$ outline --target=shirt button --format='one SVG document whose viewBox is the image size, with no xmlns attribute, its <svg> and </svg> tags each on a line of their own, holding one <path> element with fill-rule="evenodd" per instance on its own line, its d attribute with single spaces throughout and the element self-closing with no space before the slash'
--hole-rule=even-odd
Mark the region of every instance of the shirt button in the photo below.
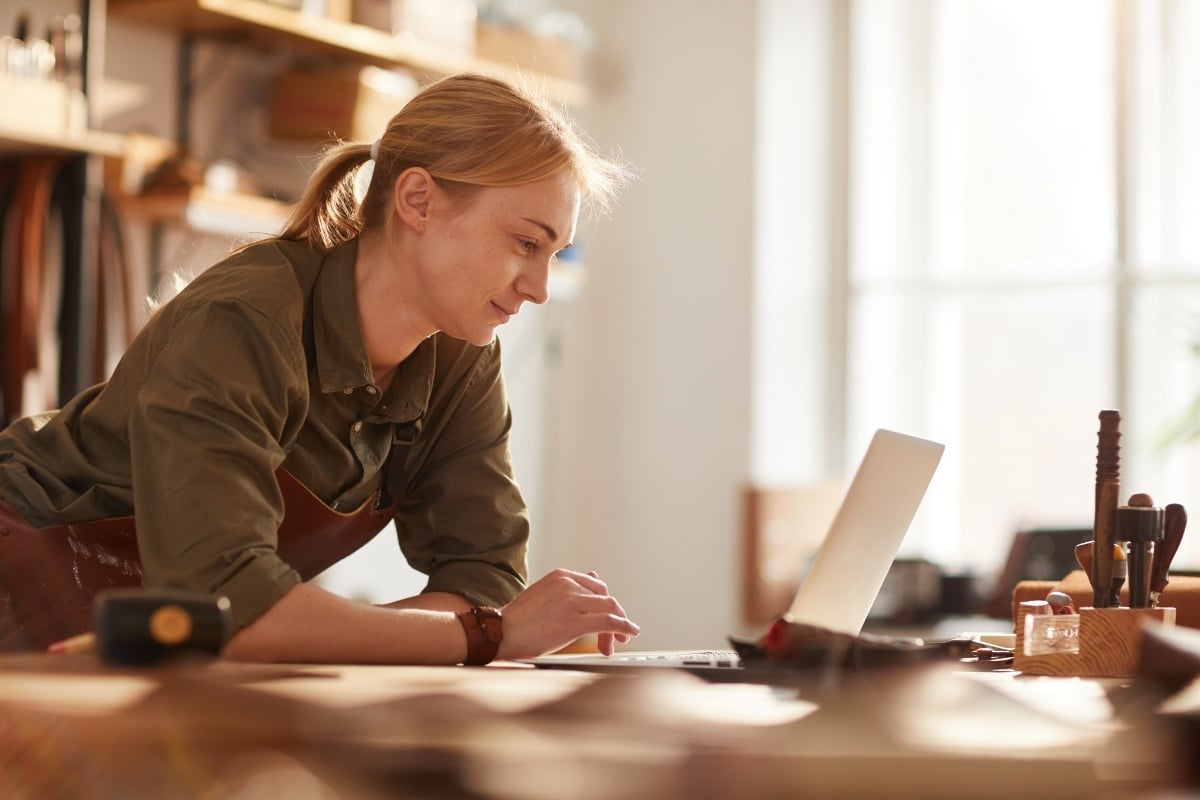
<svg viewBox="0 0 1200 800">
<path fill-rule="evenodd" d="M 362 421 L 357 421 L 353 424 L 352 429 L 355 432 L 359 432 L 363 425 Z"/>
<path fill-rule="evenodd" d="M 344 394 L 349 395 L 353 393 L 354 389 L 352 388 L 347 388 L 345 389 L 344 390 Z"/>
<path fill-rule="evenodd" d="M 378 391 L 376 387 L 371 385 L 366 388 L 366 391 L 371 395 L 375 395 Z"/>
</svg>

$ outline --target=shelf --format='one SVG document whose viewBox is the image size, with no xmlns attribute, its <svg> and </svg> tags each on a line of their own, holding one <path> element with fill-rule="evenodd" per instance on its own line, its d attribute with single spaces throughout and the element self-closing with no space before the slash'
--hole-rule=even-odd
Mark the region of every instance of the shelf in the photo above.
<svg viewBox="0 0 1200 800">
<path fill-rule="evenodd" d="M 285 45 L 317 53 L 326 53 L 386 67 L 407 67 L 426 80 L 462 72 L 477 72 L 517 83 L 529 80 L 531 73 L 498 62 L 449 54 L 436 47 L 396 37 L 386 32 L 363 25 L 335 21 L 272 5 L 261 0 L 108 0 L 109 16 L 178 31 L 241 40 L 268 46 Z M 580 83 L 546 75 L 538 75 L 533 78 L 539 86 L 561 102 L 578 107 L 589 100 L 588 90 Z"/>
<path fill-rule="evenodd" d="M 120 206 L 129 214 L 154 222 L 182 222 L 192 229 L 200 232 L 233 236 L 239 236 L 254 233 L 273 234 L 281 230 L 292 210 L 292 204 L 263 197 L 211 191 L 203 187 L 195 187 L 185 192 L 154 192 L 141 195 L 120 197 Z"/>
<path fill-rule="evenodd" d="M 75 120 L 82 120 L 85 110 L 82 96 L 72 94 L 64 83 L 52 80 L 0 74 L 0 153 L 7 155 L 32 153 L 120 155 L 123 148 L 123 137 L 117 134 L 87 130 Z"/>
<path fill-rule="evenodd" d="M 120 156 L 123 148 L 122 138 L 119 134 L 97 131 L 82 131 L 70 134 L 56 134 L 26 129 L 8 119 L 0 119 L 0 154 L 8 155 L 38 153 L 69 153 Z"/>
</svg>

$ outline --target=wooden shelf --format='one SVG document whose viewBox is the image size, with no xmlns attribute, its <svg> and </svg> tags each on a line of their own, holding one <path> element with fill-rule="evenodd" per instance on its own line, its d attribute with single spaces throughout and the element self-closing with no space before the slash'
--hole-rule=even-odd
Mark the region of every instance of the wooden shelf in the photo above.
<svg viewBox="0 0 1200 800">
<path fill-rule="evenodd" d="M 71 134 L 53 134 L 23 128 L 10 119 L 0 119 L 0 153 L 7 155 L 37 153 L 69 153 L 119 156 L 122 152 L 122 138 L 119 134 L 97 131 L 82 131 Z"/>
<path fill-rule="evenodd" d="M 155 192 L 133 196 L 122 196 L 119 201 L 122 208 L 132 215 L 154 222 L 182 222 L 194 230 L 208 233 L 237 236 L 253 233 L 273 234 L 281 230 L 292 210 L 292 205 L 281 201 L 251 195 L 217 192 L 198 186 L 187 191 L 173 192 Z"/>
<path fill-rule="evenodd" d="M 0 152 L 6 155 L 38 153 L 119 155 L 123 148 L 123 137 L 115 134 L 83 129 L 71 121 L 82 119 L 85 112 L 83 97 L 72 94 L 64 83 L 53 80 L 0 74 Z"/>
<path fill-rule="evenodd" d="M 546 75 L 532 76 L 526 71 L 494 61 L 448 54 L 436 47 L 397 37 L 375 28 L 316 17 L 256 0 L 108 0 L 109 16 L 179 31 L 250 42 L 268 46 L 286 45 L 316 53 L 325 53 L 385 67 L 407 67 L 425 80 L 461 72 L 476 72 L 518 83 L 532 80 L 560 102 L 580 106 L 589 100 L 588 90 L 580 83 Z"/>
</svg>

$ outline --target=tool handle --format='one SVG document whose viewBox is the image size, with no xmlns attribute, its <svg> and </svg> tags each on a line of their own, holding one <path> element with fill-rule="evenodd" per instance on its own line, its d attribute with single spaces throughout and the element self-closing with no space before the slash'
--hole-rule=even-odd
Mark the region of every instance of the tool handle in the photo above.
<svg viewBox="0 0 1200 800">
<path fill-rule="evenodd" d="M 1119 412 L 1115 410 L 1102 410 L 1099 415 L 1099 423 L 1096 470 L 1097 491 L 1102 483 L 1107 482 L 1120 483 L 1120 426 L 1121 418 Z"/>
<path fill-rule="evenodd" d="M 1164 590 L 1169 581 L 1169 567 L 1178 549 L 1187 524 L 1187 513 L 1185 507 L 1177 503 L 1171 503 L 1164 508 L 1164 539 L 1156 545 L 1154 554 L 1150 585 L 1151 591 L 1158 593 Z"/>
<path fill-rule="evenodd" d="M 1097 608 L 1109 607 L 1111 603 L 1110 598 L 1110 589 L 1113 579 L 1113 546 L 1117 540 L 1117 514 L 1119 485 L 1111 481 L 1104 481 L 1099 487 L 1097 498 L 1094 528 L 1094 542 L 1091 581 L 1093 589 L 1093 605 Z"/>
<path fill-rule="evenodd" d="M 1090 583 L 1092 577 L 1093 549 L 1095 544 L 1094 541 L 1086 541 L 1076 545 L 1074 549 L 1074 554 L 1076 561 L 1087 576 Z"/>
<path fill-rule="evenodd" d="M 1093 534 L 1095 544 L 1090 574 L 1094 597 L 1093 605 L 1098 608 L 1109 606 L 1113 570 L 1112 547 L 1116 540 L 1116 512 L 1119 505 L 1120 467 L 1120 415 L 1117 410 L 1108 409 L 1100 411 L 1097 450 L 1095 508 Z"/>
</svg>

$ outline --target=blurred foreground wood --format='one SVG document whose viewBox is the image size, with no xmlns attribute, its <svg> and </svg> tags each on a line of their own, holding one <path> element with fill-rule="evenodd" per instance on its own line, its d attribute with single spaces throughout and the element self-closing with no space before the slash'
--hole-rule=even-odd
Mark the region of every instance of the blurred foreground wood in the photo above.
<svg viewBox="0 0 1200 800">
<path fill-rule="evenodd" d="M 735 683 L 710 684 L 672 670 L 617 676 L 499 664 L 485 668 L 183 664 L 139 672 L 107 668 L 88 656 L 0 658 L 0 785 L 6 798 L 316 798 L 478 798 L 578 800 L 810 797 L 962 798 L 1034 796 L 1093 799 L 1114 790 L 1138 792 L 1180 785 L 1179 761 L 1164 749 L 1130 748 L 1127 742 L 1168 742 L 1171 729 L 1146 731 L 1154 717 L 1144 717 L 1135 725 L 1118 720 L 1109 697 L 1114 685 L 1055 678 L 1020 678 L 1012 673 L 965 673 L 946 665 L 912 671 L 846 676 L 818 691 Z"/>
</svg>

